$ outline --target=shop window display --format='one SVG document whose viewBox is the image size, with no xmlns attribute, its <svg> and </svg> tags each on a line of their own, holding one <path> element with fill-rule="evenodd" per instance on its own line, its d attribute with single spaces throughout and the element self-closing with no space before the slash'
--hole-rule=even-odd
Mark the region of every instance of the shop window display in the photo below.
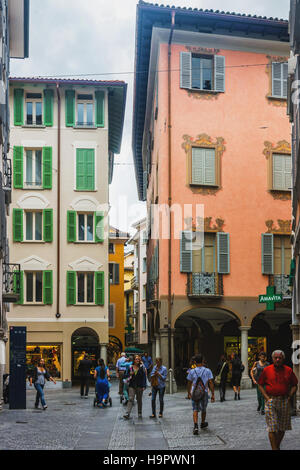
<svg viewBox="0 0 300 470">
<path fill-rule="evenodd" d="M 250 371 L 255 361 L 257 361 L 259 352 L 263 351 L 267 352 L 267 342 L 266 337 L 248 337 L 248 367 Z M 224 337 L 224 350 L 229 360 L 233 354 L 241 354 L 241 337 Z M 230 372 L 228 376 L 228 382 L 231 378 L 231 364 L 230 367 Z"/>
<path fill-rule="evenodd" d="M 42 357 L 45 361 L 45 365 L 50 374 L 53 378 L 60 379 L 61 377 L 61 345 L 45 345 L 40 344 L 36 345 L 27 345 L 26 350 L 26 355 L 27 371 L 29 376 L 32 371 Z"/>
</svg>

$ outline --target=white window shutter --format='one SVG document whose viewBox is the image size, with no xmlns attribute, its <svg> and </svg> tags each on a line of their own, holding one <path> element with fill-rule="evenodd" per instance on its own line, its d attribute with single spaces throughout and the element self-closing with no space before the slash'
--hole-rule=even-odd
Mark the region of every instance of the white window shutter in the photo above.
<svg viewBox="0 0 300 470">
<path fill-rule="evenodd" d="M 281 63 L 276 62 L 272 63 L 272 96 L 277 97 L 283 97 L 283 72 L 282 63 Z"/>
<path fill-rule="evenodd" d="M 181 233 L 180 248 L 180 271 L 188 273 L 192 272 L 192 250 L 193 232 L 191 231 L 182 231 Z"/>
<path fill-rule="evenodd" d="M 217 241 L 218 263 L 218 273 L 223 274 L 229 274 L 230 272 L 230 252 L 229 233 L 218 232 L 217 235 Z"/>
<path fill-rule="evenodd" d="M 216 55 L 214 57 L 214 81 L 215 91 L 221 92 L 225 92 L 225 57 Z"/>
<path fill-rule="evenodd" d="M 192 54 L 189 52 L 181 52 L 180 55 L 180 88 L 191 89 L 191 81 L 192 69 L 191 60 Z"/>
<path fill-rule="evenodd" d="M 285 164 L 284 169 L 284 189 L 287 190 L 291 190 L 292 186 L 292 157 L 289 155 L 285 155 L 285 159 L 284 160 Z"/>
<path fill-rule="evenodd" d="M 270 275 L 274 274 L 274 266 L 273 245 L 273 234 L 262 234 L 262 274 Z"/>
<path fill-rule="evenodd" d="M 205 159 L 205 150 L 207 149 L 193 147 L 195 148 L 192 148 L 192 183 L 195 184 L 203 184 L 204 182 L 204 175 L 205 169 L 204 171 Z"/>
<path fill-rule="evenodd" d="M 205 172 L 204 183 L 210 185 L 208 184 L 214 185 L 215 183 L 215 149 L 205 149 Z"/>
<path fill-rule="evenodd" d="M 273 189 L 282 190 L 284 190 L 284 161 L 284 155 L 278 154 L 273 154 Z"/>
<path fill-rule="evenodd" d="M 287 98 L 287 92 L 288 74 L 288 63 L 283 63 L 282 66 L 282 78 L 283 84 L 282 97 Z"/>
</svg>

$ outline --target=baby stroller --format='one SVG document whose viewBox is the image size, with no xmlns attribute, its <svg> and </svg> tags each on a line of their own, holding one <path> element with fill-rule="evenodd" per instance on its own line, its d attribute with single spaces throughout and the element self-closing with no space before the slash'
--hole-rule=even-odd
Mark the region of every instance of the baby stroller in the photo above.
<svg viewBox="0 0 300 470">
<path fill-rule="evenodd" d="M 93 404 L 94 407 L 98 406 L 103 402 L 101 401 L 100 401 L 98 396 L 96 384 L 95 385 L 95 396 Z M 110 408 L 112 405 L 112 400 L 108 392 L 108 395 L 106 399 L 105 399 L 103 404 L 106 406 L 109 404 Z M 111 385 L 109 382 L 108 387 L 109 385 L 109 392 L 110 390 Z"/>
<path fill-rule="evenodd" d="M 5 404 L 9 403 L 9 374 L 4 374 L 3 377 L 3 399 Z"/>
</svg>

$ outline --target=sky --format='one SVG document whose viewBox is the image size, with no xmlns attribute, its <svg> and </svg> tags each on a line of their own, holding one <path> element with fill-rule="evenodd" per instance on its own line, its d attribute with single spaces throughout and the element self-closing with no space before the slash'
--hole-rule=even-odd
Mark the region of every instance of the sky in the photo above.
<svg viewBox="0 0 300 470">
<path fill-rule="evenodd" d="M 67 0 L 30 0 L 29 58 L 24 60 L 11 59 L 10 75 L 16 77 L 69 77 L 74 78 L 79 77 L 103 80 L 123 80 L 128 84 L 127 101 L 121 153 L 115 156 L 115 164 L 113 181 L 110 187 L 110 224 L 121 229 L 134 234 L 133 223 L 146 215 L 145 203 L 138 201 L 134 170 L 131 139 L 132 135 L 133 92 L 134 70 L 135 36 L 136 6 L 139 0 Z M 152 2 L 167 5 L 209 9 L 288 19 L 290 0 L 209 0 L 172 0 L 168 1 Z"/>
</svg>

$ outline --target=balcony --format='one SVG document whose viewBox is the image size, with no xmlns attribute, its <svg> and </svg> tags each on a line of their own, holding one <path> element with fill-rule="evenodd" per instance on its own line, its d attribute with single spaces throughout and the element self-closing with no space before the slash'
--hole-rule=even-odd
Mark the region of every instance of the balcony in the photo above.
<svg viewBox="0 0 300 470">
<path fill-rule="evenodd" d="M 189 273 L 187 281 L 187 294 L 189 297 L 202 298 L 217 298 L 223 296 L 223 279 L 222 274 L 214 273 L 208 273 L 205 272 L 201 273 Z"/>
<path fill-rule="evenodd" d="M 3 158 L 3 186 L 2 186 L 5 191 L 11 191 L 12 187 L 12 170 L 11 159 Z"/>
<path fill-rule="evenodd" d="M 292 298 L 292 286 L 289 286 L 289 275 L 277 274 L 269 276 L 269 285 L 277 287 L 276 288 L 276 294 L 282 294 L 283 298 L 290 299 Z"/>
<path fill-rule="evenodd" d="M 20 281 L 20 264 L 3 263 L 3 302 L 14 303 L 18 301 L 20 297 L 21 282 Z"/>
<path fill-rule="evenodd" d="M 131 289 L 139 290 L 138 289 L 138 281 L 137 276 L 134 276 L 131 281 Z"/>
<path fill-rule="evenodd" d="M 147 303 L 149 304 L 158 300 L 158 285 L 157 281 L 148 281 L 147 292 Z"/>
<path fill-rule="evenodd" d="M 125 341 L 126 345 L 137 344 L 138 344 L 139 336 L 137 332 L 135 333 L 133 333 L 125 334 Z"/>
</svg>

